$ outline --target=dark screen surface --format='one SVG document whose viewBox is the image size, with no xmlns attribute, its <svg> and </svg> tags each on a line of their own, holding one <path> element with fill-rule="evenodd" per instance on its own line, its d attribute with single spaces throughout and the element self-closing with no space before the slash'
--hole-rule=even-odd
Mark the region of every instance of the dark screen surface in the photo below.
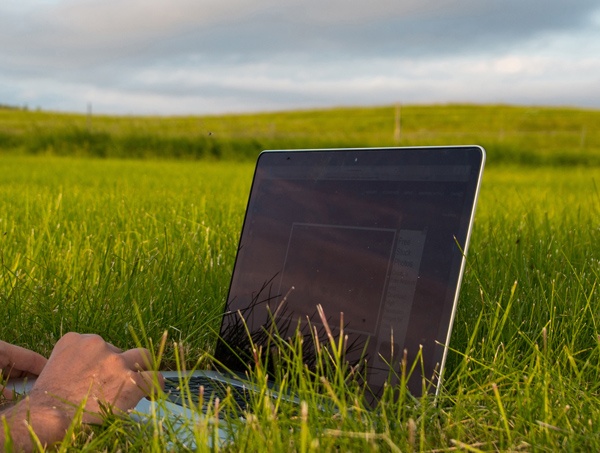
<svg viewBox="0 0 600 453">
<path fill-rule="evenodd" d="M 216 358 L 231 370 L 241 370 L 252 362 L 248 331 L 255 346 L 268 350 L 269 337 L 276 331 L 281 338 L 293 337 L 299 326 L 309 340 L 314 331 L 324 333 L 323 323 L 315 308 L 320 304 L 335 335 L 342 326 L 348 337 L 347 361 L 363 365 L 371 391 L 377 395 L 389 374 L 389 362 L 396 369 L 405 349 L 410 364 L 422 348 L 425 377 L 435 383 L 444 360 L 463 266 L 463 252 L 466 248 L 484 160 L 484 151 L 478 146 L 440 148 L 401 148 L 332 150 L 265 151 L 258 159 L 235 265 Z M 421 373 L 408 384 L 413 394 L 421 393 Z M 311 365 L 310 342 L 306 342 L 306 362 Z"/>
</svg>

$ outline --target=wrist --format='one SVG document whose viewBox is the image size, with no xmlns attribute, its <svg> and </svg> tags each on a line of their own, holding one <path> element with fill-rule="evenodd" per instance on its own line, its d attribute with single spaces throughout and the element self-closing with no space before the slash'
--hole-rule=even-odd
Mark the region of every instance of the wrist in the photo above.
<svg viewBox="0 0 600 453">
<path fill-rule="evenodd" d="M 42 398 L 38 395 L 31 395 L 22 400 L 2 414 L 3 418 L 5 417 L 13 443 L 17 450 L 31 450 L 35 444 L 32 440 L 31 430 L 34 433 L 38 440 L 43 446 L 48 446 L 62 440 L 71 423 L 71 419 L 65 412 L 55 405 L 51 404 L 54 402 L 52 398 Z"/>
<path fill-rule="evenodd" d="M 26 400 L 28 404 L 29 415 L 32 420 L 37 419 L 44 421 L 45 425 L 52 428 L 53 431 L 60 432 L 61 438 L 70 425 L 72 420 L 72 416 L 73 408 L 68 407 L 72 410 L 67 410 L 66 403 L 53 396 L 47 394 L 47 392 L 33 390 Z"/>
</svg>

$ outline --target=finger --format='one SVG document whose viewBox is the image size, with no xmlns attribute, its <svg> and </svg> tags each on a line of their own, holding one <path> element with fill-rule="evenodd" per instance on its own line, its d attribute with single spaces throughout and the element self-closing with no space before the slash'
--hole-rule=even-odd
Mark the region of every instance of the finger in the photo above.
<svg viewBox="0 0 600 453">
<path fill-rule="evenodd" d="M 118 353 L 122 353 L 122 350 L 119 348 L 115 346 L 110 343 L 107 342 L 106 345 L 111 352 Z"/>
<path fill-rule="evenodd" d="M 150 353 L 147 349 L 141 348 L 136 348 L 125 351 L 121 353 L 121 357 L 124 359 L 126 366 L 130 369 L 134 371 L 141 371 L 148 370 L 152 368 L 152 359 Z"/>
<path fill-rule="evenodd" d="M 7 373 L 10 376 L 6 376 L 6 380 L 17 379 L 32 378 L 36 378 L 40 376 L 37 374 L 32 373 L 24 371 L 20 371 L 13 368 L 10 372 L 10 374 L 7 369 Z M 4 379 L 4 373 L 2 376 L 3 376 Z"/>
<path fill-rule="evenodd" d="M 46 364 L 47 360 L 46 358 L 39 354 L 30 350 L 14 345 L 5 344 L 3 348 L 3 352 L 9 363 L 3 371 L 6 376 L 10 375 L 12 369 L 16 373 L 23 372 L 38 376 Z"/>
<path fill-rule="evenodd" d="M 136 377 L 135 382 L 139 389 L 147 396 L 151 395 L 155 391 L 160 389 L 164 389 L 164 378 L 160 372 L 152 371 L 142 371 L 138 372 Z"/>
<path fill-rule="evenodd" d="M 2 395 L 5 399 L 9 400 L 13 400 L 14 398 L 14 392 L 10 389 L 6 387 L 2 387 Z"/>
<path fill-rule="evenodd" d="M 142 398 L 150 396 L 164 386 L 164 381 L 161 374 L 153 371 L 145 371 L 135 372 L 131 371 L 117 392 L 110 400 L 111 406 L 124 412 L 134 408 Z"/>
<path fill-rule="evenodd" d="M 112 390 L 112 395 L 104 395 L 115 413 L 126 413 L 137 405 L 142 398 L 152 395 L 160 389 L 164 387 L 164 379 L 161 373 L 150 371 L 143 371 L 137 372 L 131 371 L 126 374 L 125 379 L 118 388 Z M 89 413 L 84 416 L 84 422 L 89 423 L 100 423 L 101 421 L 97 414 L 99 408 L 87 406 Z M 104 397 L 100 397 L 98 401 L 103 401 Z"/>
</svg>

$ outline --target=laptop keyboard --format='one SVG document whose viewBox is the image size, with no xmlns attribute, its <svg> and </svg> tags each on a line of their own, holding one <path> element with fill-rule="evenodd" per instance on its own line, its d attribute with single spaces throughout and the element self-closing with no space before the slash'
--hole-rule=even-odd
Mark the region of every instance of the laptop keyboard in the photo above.
<svg viewBox="0 0 600 453">
<path fill-rule="evenodd" d="M 192 376 L 187 379 L 189 390 L 182 395 L 182 391 L 180 387 L 180 380 L 177 378 L 165 378 L 165 392 L 169 401 L 182 406 L 184 405 L 184 399 L 191 399 L 193 403 L 198 405 L 201 403 L 200 398 L 203 397 L 202 407 L 206 407 L 209 404 L 214 404 L 215 399 L 218 398 L 222 401 L 230 394 L 240 410 L 244 411 L 247 407 L 249 396 L 249 392 L 247 388 L 241 385 L 230 384 L 205 376 Z"/>
</svg>

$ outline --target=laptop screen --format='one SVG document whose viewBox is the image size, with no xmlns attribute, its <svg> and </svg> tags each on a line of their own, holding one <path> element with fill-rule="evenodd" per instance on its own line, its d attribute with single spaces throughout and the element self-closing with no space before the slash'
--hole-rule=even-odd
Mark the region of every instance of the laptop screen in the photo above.
<svg viewBox="0 0 600 453">
<path fill-rule="evenodd" d="M 368 386 L 377 395 L 389 375 L 391 363 L 396 370 L 406 349 L 410 365 L 421 349 L 425 375 L 435 385 L 445 358 L 445 347 L 449 338 L 468 239 L 484 158 L 482 148 L 473 147 L 269 151 L 263 152 L 258 159 L 230 288 L 226 313 L 223 320 L 216 358 L 233 371 L 247 366 L 250 350 L 249 331 L 256 346 L 266 346 L 275 327 L 280 337 L 292 337 L 299 327 L 308 339 L 316 331 L 325 334 L 323 319 L 316 311 L 320 304 L 334 336 L 342 326 L 348 338 L 347 361 L 365 363 Z M 415 395 L 421 392 L 421 373 L 408 384 Z M 305 359 L 310 366 L 310 351 Z"/>
</svg>

